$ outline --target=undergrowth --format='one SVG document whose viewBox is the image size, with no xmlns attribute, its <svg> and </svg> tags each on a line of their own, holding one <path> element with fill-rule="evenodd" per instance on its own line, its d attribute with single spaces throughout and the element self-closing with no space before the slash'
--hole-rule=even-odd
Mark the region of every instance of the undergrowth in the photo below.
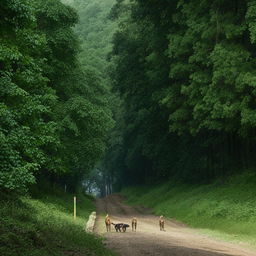
<svg viewBox="0 0 256 256">
<path fill-rule="evenodd" d="M 104 248 L 101 239 L 93 235 L 87 233 L 83 230 L 89 215 L 94 209 L 92 200 L 85 196 L 78 196 L 77 209 L 77 219 L 73 220 L 73 196 L 68 194 L 63 194 L 60 196 L 46 195 L 36 199 L 25 197 L 9 196 L 2 192 L 0 195 L 0 256 L 48 256 L 71 255 L 75 256 L 98 255 L 113 255 L 111 252 Z"/>
</svg>

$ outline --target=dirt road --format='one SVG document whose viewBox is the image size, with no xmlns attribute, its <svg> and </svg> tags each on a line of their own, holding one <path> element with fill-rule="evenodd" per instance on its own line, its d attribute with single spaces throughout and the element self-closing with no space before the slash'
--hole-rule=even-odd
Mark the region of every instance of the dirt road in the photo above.
<svg viewBox="0 0 256 256">
<path fill-rule="evenodd" d="M 149 213 L 144 209 L 136 209 L 126 205 L 122 202 L 122 198 L 118 195 L 112 195 L 102 199 L 97 199 L 97 215 L 98 215 L 94 231 L 105 236 L 106 238 L 106 246 L 117 252 L 122 256 L 142 256 L 146 255 L 153 256 L 208 256 L 256 256 L 256 252 L 251 251 L 238 245 L 211 239 L 203 235 L 198 234 L 196 231 L 176 222 L 167 220 L 165 222 L 165 227 L 166 231 L 160 231 L 158 225 L 158 217 Z M 112 222 L 116 223 L 120 222 L 130 224 L 132 217 L 136 216 L 138 220 L 137 232 L 132 232 L 130 226 L 126 233 L 116 233 L 112 225 L 111 232 L 107 233 L 104 222 L 104 217 L 107 212 L 110 216 Z"/>
</svg>

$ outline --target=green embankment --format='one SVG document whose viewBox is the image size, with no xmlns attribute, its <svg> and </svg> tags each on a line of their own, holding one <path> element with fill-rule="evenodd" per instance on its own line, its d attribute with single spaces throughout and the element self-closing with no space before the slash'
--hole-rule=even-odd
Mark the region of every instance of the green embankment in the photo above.
<svg viewBox="0 0 256 256">
<path fill-rule="evenodd" d="M 174 218 L 187 224 L 192 227 L 197 228 L 211 236 L 218 237 L 222 239 L 237 241 L 246 242 L 254 246 L 256 245 L 256 174 L 247 173 L 242 175 L 232 177 L 224 181 L 219 181 L 209 185 L 193 185 L 176 184 L 172 182 L 153 187 L 140 187 L 126 188 L 121 193 L 127 197 L 127 202 L 133 205 L 143 205 L 152 208 L 155 214 L 159 215 L 162 214 L 170 218 Z"/>
<path fill-rule="evenodd" d="M 73 199 L 72 195 L 64 194 L 45 196 L 38 199 L 34 199 L 27 197 L 22 197 L 6 196 L 3 192 L 0 196 L 0 214 L 1 218 L 0 225 L 0 255 L 5 256 L 48 256 L 71 255 L 75 256 L 94 255 L 113 255 L 111 252 L 104 248 L 101 239 L 93 235 L 86 233 L 83 229 L 90 213 L 95 209 L 93 203 L 90 198 L 83 196 L 78 196 L 77 217 L 76 221 L 73 220 Z"/>
</svg>

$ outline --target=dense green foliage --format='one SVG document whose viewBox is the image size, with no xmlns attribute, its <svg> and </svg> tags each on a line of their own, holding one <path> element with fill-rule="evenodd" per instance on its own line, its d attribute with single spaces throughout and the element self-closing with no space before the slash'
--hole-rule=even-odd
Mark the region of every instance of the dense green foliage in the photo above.
<svg viewBox="0 0 256 256">
<path fill-rule="evenodd" d="M 114 87 L 120 93 L 124 103 L 122 117 L 116 128 L 116 132 L 122 133 L 119 147 L 111 148 L 108 152 L 112 162 L 108 169 L 114 169 L 120 176 L 117 184 L 129 184 L 160 181 L 172 177 L 191 182 L 209 182 L 214 179 L 241 170 L 255 167 L 255 106 L 255 83 L 256 79 L 255 66 L 255 1 L 218 1 L 181 0 L 169 1 L 142 0 L 128 1 L 118 0 L 111 12 L 111 17 L 120 24 L 114 38 L 114 45 L 112 53 L 112 61 L 115 66 L 112 76 Z"/>
<path fill-rule="evenodd" d="M 19 198 L 11 196 L 7 197 L 1 193 L 0 208 L 0 214 L 1 218 L 0 229 L 0 255 L 9 256 L 43 256 L 54 255 L 52 256 L 72 255 L 76 256 L 83 255 L 114 255 L 104 248 L 101 239 L 83 231 L 87 219 L 94 207 L 91 200 L 83 196 L 78 196 L 77 218 L 75 222 L 72 215 L 73 199 L 71 195 L 65 194 L 61 191 L 58 195 L 49 195 L 45 194 L 36 199 L 32 199 L 24 197 Z"/>
<path fill-rule="evenodd" d="M 9 1 L 5 0 L 0 3 L 1 22 L 0 55 L 0 188 L 10 190 L 24 190 L 37 179 L 60 183 L 73 191 L 84 178 L 88 184 L 96 184 L 103 190 L 112 191 L 111 185 L 115 183 L 116 189 L 126 185 L 160 181 L 171 178 L 192 182 L 209 182 L 219 177 L 256 166 L 255 152 L 255 83 L 256 79 L 255 66 L 255 1 L 205 1 L 193 0 L 189 2 L 181 0 L 169 1 L 115 0 L 33 0 Z"/>
<path fill-rule="evenodd" d="M 112 49 L 112 38 L 114 33 L 116 29 L 116 22 L 111 21 L 108 17 L 110 11 L 116 0 L 107 0 L 103 1 L 97 0 L 73 0 L 72 6 L 77 10 L 79 17 L 79 21 L 75 29 L 76 34 L 78 35 L 81 42 L 81 47 L 83 51 L 80 54 L 80 59 L 81 63 L 94 71 L 95 73 L 99 74 L 102 79 L 107 79 L 108 77 L 107 71 L 109 64 L 107 61 L 107 56 Z M 109 83 L 106 80 L 105 83 Z"/>
<path fill-rule="evenodd" d="M 0 70 L 1 74 L 0 91 L 1 98 L 0 109 L 0 142 L 1 146 L 0 155 L 0 186 L 10 189 L 23 188 L 29 183 L 34 182 L 33 172 L 37 170 L 46 161 L 48 157 L 42 149 L 44 147 L 56 147 L 58 140 L 54 135 L 56 124 L 53 120 L 44 118 L 44 116 L 51 115 L 51 108 L 56 102 L 55 92 L 51 88 L 47 86 L 47 79 L 44 77 L 42 69 L 44 62 L 40 55 L 42 50 L 46 45 L 45 36 L 35 29 L 36 23 L 35 16 L 32 6 L 26 1 L 1 1 L 0 7 L 2 18 L 0 24 L 1 35 L 0 42 Z"/>
<path fill-rule="evenodd" d="M 0 169 L 0 255 L 20 255 L 113 255 L 103 245 L 100 238 L 86 233 L 84 229 L 87 218 L 94 208 L 92 200 L 82 195 L 78 196 L 77 220 L 73 220 L 73 196 L 64 192 L 64 184 L 68 191 L 76 191 L 84 177 L 88 175 L 103 155 L 106 147 L 109 131 L 113 127 L 112 112 L 110 106 L 108 85 L 103 78 L 103 71 L 99 72 L 89 66 L 93 64 L 81 59 L 85 54 L 74 28 L 78 21 L 78 15 L 74 9 L 64 4 L 59 0 L 5 0 L 0 2 L 0 12 L 1 16 L 0 27 Z M 18 194 L 29 189 L 34 198 L 22 197 Z M 56 194 L 55 188 L 61 185 L 62 189 Z"/>
<path fill-rule="evenodd" d="M 35 182 L 35 176 L 41 178 L 46 177 L 54 182 L 64 182 L 70 189 L 74 189 L 81 180 L 94 166 L 103 154 L 106 146 L 108 132 L 113 125 L 112 114 L 107 99 L 106 101 L 107 90 L 101 81 L 101 76 L 86 66 L 79 63 L 78 59 L 79 47 L 78 39 L 73 29 L 79 18 L 73 9 L 63 4 L 58 0 L 35 0 L 31 1 L 23 0 L 19 1 L 15 0 L 9 1 L 5 0 L 0 3 L 1 20 L 0 25 L 0 94 L 1 98 L 0 107 L 0 187 L 10 190 L 25 190 L 28 184 Z"/>
<path fill-rule="evenodd" d="M 126 188 L 121 192 L 127 197 L 127 202 L 131 204 L 149 207 L 153 210 L 155 214 L 160 215 L 180 221 L 201 230 L 211 236 L 234 241 L 241 242 L 242 241 L 255 246 L 256 244 L 256 224 L 255 220 L 256 216 L 255 196 L 256 191 L 255 186 L 256 178 L 255 173 L 245 173 L 242 175 L 237 175 L 225 181 L 219 180 L 210 185 L 185 185 L 181 183 L 171 182 L 152 187 L 148 186 L 143 186 Z M 166 231 L 172 228 L 166 225 Z"/>
<path fill-rule="evenodd" d="M 121 103 L 118 95 L 111 91 L 112 86 L 112 82 L 110 77 L 110 73 L 113 68 L 113 63 L 107 60 L 113 46 L 112 43 L 112 38 L 117 27 L 117 23 L 109 19 L 109 14 L 111 9 L 115 2 L 115 0 L 71 0 L 73 1 L 64 0 L 69 4 L 74 8 L 75 8 L 79 16 L 79 21 L 75 28 L 75 32 L 77 35 L 81 44 L 81 51 L 79 54 L 79 60 L 82 66 L 97 75 L 98 83 L 102 86 L 98 89 L 101 89 L 100 94 L 105 96 L 101 97 L 102 103 L 103 103 L 111 109 L 111 112 L 115 114 Z M 84 183 L 87 190 L 91 192 L 91 189 L 97 187 L 102 195 L 104 195 L 111 191 L 111 185 L 115 178 L 112 169 L 108 169 L 104 166 L 112 159 L 107 155 L 100 160 L 94 170 L 86 175 Z M 113 141 L 112 139 L 108 139 L 107 146 L 108 148 L 112 147 Z M 112 138 L 112 132 L 107 138 Z M 94 93 L 94 97 L 99 92 L 95 91 Z M 116 123 L 118 126 L 118 121 L 116 117 Z"/>
</svg>

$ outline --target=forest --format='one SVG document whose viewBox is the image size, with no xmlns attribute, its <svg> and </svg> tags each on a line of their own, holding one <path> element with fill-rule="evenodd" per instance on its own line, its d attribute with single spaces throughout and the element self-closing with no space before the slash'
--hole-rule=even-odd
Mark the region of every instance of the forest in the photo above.
<svg viewBox="0 0 256 256">
<path fill-rule="evenodd" d="M 56 190 L 72 193 L 90 193 L 102 196 L 115 192 L 126 191 L 127 187 L 142 186 L 156 186 L 170 182 L 176 182 L 185 186 L 207 185 L 249 172 L 255 178 L 256 164 L 256 0 L 237 1 L 225 0 L 168 0 L 164 1 L 146 0 L 0 0 L 0 196 L 9 201 L 7 195 L 15 198 L 50 193 Z"/>
<path fill-rule="evenodd" d="M 37 1 L 5 1 L 1 2 L 2 19 L 1 24 L 1 113 L 0 118 L 1 156 L 0 187 L 9 190 L 24 191 L 33 183 L 43 180 L 67 186 L 71 191 L 81 186 L 81 181 L 96 180 L 99 187 L 107 185 L 115 190 L 130 185 L 159 182 L 168 179 L 176 179 L 191 183 L 208 183 L 217 178 L 255 168 L 255 127 L 256 121 L 255 106 L 255 64 L 255 1 L 189 1 L 169 1 L 168 4 L 154 1 L 103 1 L 70 1 L 75 9 L 56 0 Z"/>
<path fill-rule="evenodd" d="M 1 1 L 0 7 L 2 19 L 0 23 L 1 35 L 1 58 L 0 62 L 1 72 L 0 93 L 1 97 L 0 126 L 1 149 L 0 154 L 0 187 L 5 190 L 26 191 L 29 185 L 41 180 L 47 180 L 52 183 L 66 184 L 69 190 L 75 190 L 80 183 L 83 176 L 91 170 L 102 155 L 106 147 L 107 135 L 114 124 L 109 97 L 109 88 L 105 85 L 104 80 L 89 64 L 83 64 L 83 57 L 78 55 L 82 48 L 76 34 L 73 29 L 78 20 L 78 16 L 75 10 L 57 0 L 27 1 L 7 1 Z"/>
<path fill-rule="evenodd" d="M 113 89 L 118 92 L 122 101 L 122 109 L 118 111 L 118 120 L 114 129 L 121 139 L 116 142 L 116 136 L 112 137 L 112 145 L 107 151 L 106 165 L 108 171 L 114 171 L 119 180 L 116 184 L 123 186 L 148 183 L 153 183 L 176 179 L 186 183 L 210 183 L 216 179 L 255 169 L 255 92 L 255 32 L 256 1 L 164 1 L 117 1 L 110 14 L 112 20 L 119 24 L 113 39 L 113 48 L 110 59 L 114 64 L 114 70 L 110 73 L 113 83 Z"/>
</svg>

